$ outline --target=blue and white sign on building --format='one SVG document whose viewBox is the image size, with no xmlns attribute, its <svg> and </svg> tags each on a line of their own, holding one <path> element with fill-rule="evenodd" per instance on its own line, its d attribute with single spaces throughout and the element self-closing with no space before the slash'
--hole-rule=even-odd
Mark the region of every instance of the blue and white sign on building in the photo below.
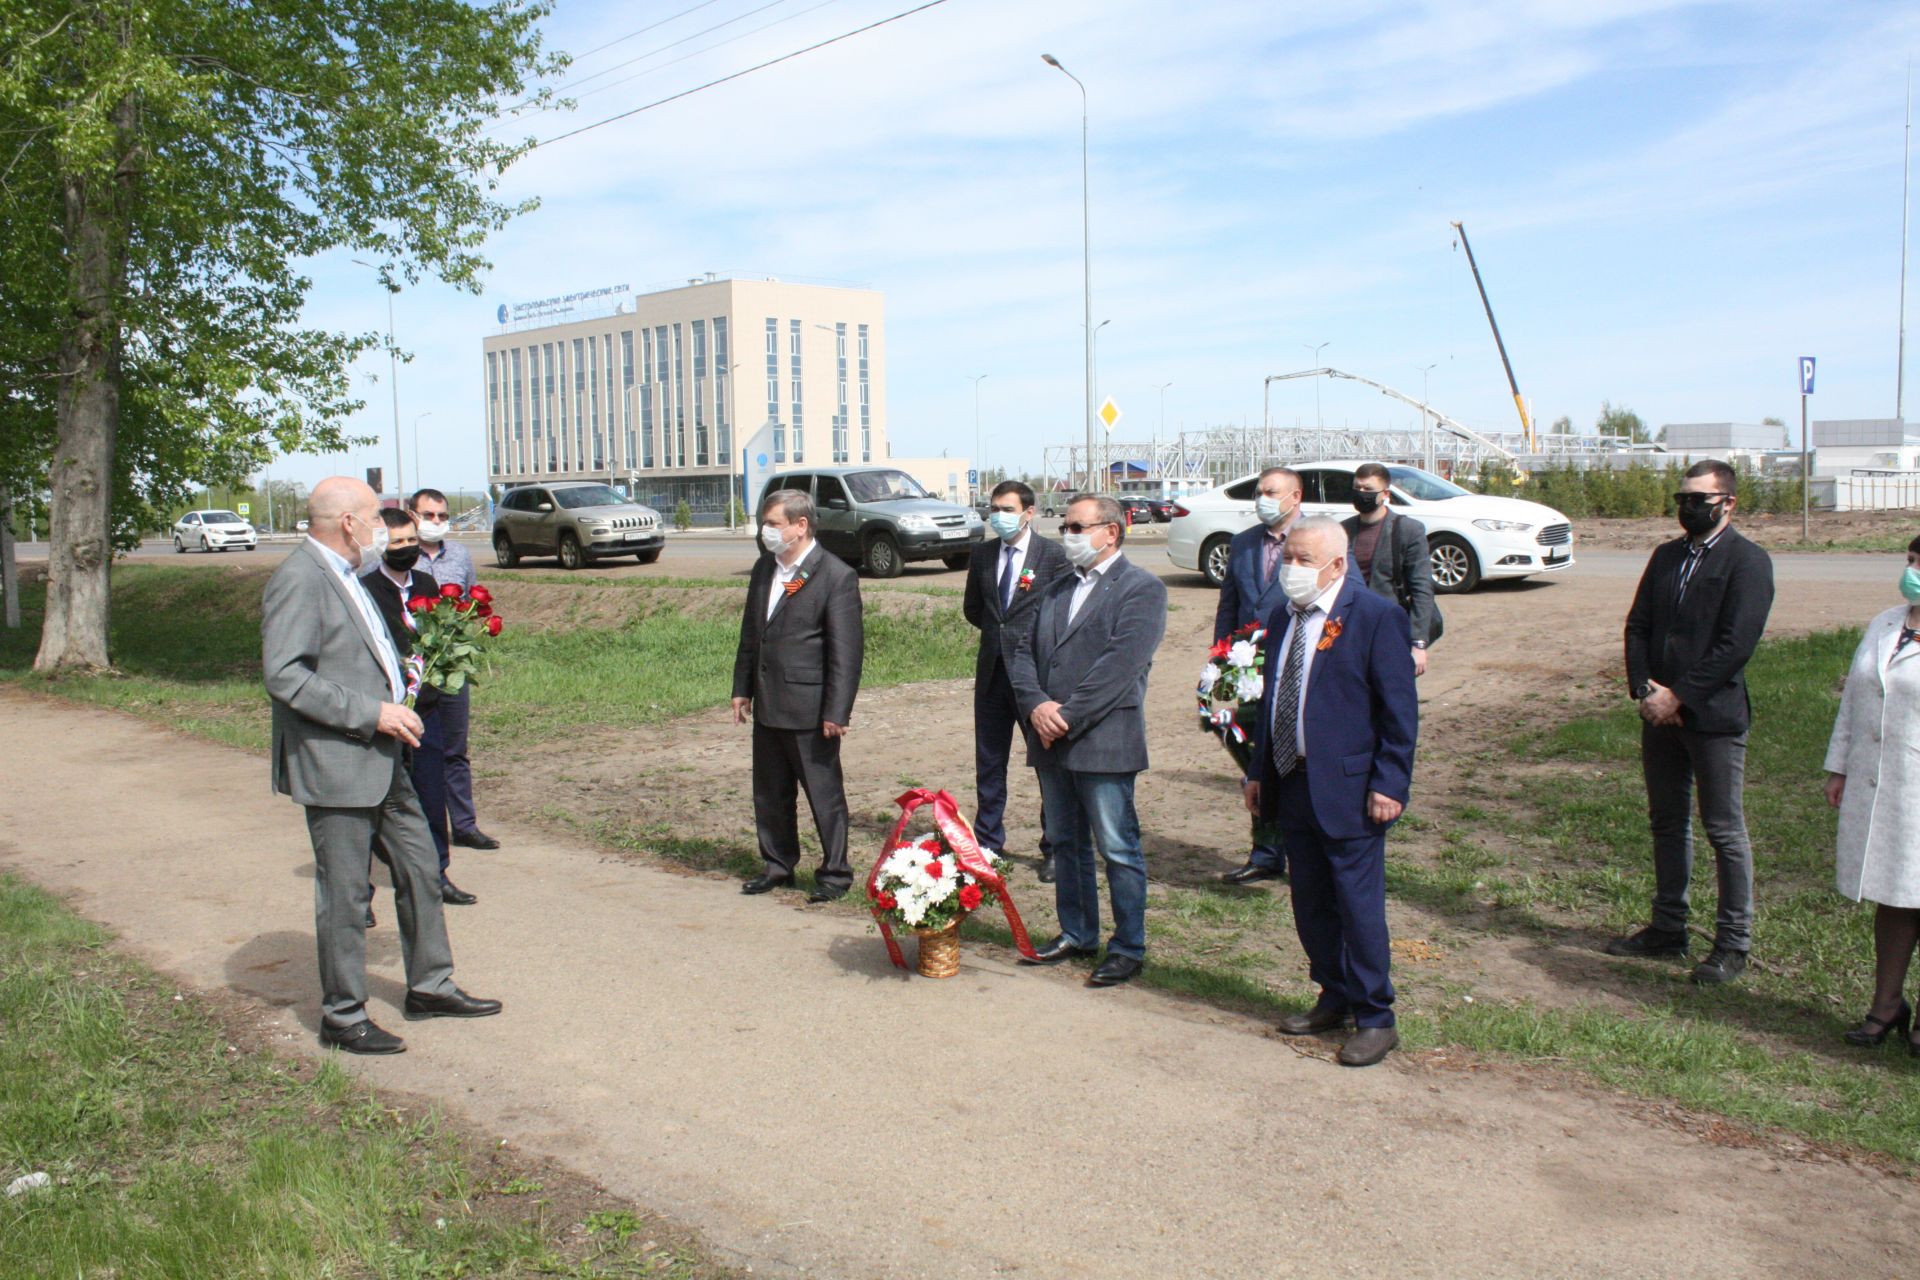
<svg viewBox="0 0 1920 1280">
<path fill-rule="evenodd" d="M 977 486 L 979 479 L 979 474 L 977 469 L 969 469 L 967 476 L 967 482 L 970 487 Z"/>
<path fill-rule="evenodd" d="M 748 440 L 742 450 L 743 505 L 749 512 L 753 512 L 767 481 L 772 476 L 774 464 L 772 456 L 776 422 L 769 418 Z"/>
<path fill-rule="evenodd" d="M 1801 395 L 1809 395 L 1814 394 L 1816 358 L 1809 356 L 1799 357 L 1799 363 L 1801 390 Z"/>
</svg>

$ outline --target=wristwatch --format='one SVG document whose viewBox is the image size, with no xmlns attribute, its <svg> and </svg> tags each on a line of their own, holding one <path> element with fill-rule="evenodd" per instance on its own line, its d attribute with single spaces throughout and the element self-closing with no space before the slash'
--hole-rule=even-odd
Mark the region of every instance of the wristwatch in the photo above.
<svg viewBox="0 0 1920 1280">
<path fill-rule="evenodd" d="M 1643 682 L 1632 689 L 1631 694 L 1632 699 L 1637 701 L 1649 696 L 1652 690 L 1650 683 Z"/>
<path fill-rule="evenodd" d="M 1423 650 L 1427 648 L 1426 642 L 1416 640 L 1412 644 L 1412 648 L 1419 650 Z"/>
</svg>

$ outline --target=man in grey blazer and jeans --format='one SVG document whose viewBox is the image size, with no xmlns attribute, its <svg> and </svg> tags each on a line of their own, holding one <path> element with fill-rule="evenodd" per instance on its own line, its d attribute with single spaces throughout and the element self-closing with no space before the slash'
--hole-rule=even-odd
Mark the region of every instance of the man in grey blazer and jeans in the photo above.
<svg viewBox="0 0 1920 1280">
<path fill-rule="evenodd" d="M 1110 497 L 1081 493 L 1069 503 L 1062 545 L 1075 571 L 1050 585 L 1014 646 L 1007 666 L 1029 747 L 1028 764 L 1037 770 L 1056 860 L 1056 903 L 1062 933 L 1036 955 L 1038 964 L 1095 954 L 1100 934 L 1096 853 L 1105 860 L 1115 925 L 1105 958 L 1089 978 L 1091 986 L 1116 986 L 1138 975 L 1144 963 L 1147 874 L 1134 804 L 1134 779 L 1148 766 L 1144 704 L 1148 674 L 1165 630 L 1168 596 L 1160 579 L 1124 558 L 1125 511 Z"/>
<path fill-rule="evenodd" d="M 401 748 L 419 745 L 421 719 L 404 704 L 404 676 L 380 614 L 356 574 L 362 560 L 379 560 L 386 539 L 376 493 L 358 480 L 334 476 L 316 485 L 309 499 L 310 532 L 306 542 L 275 571 L 265 589 L 262 626 L 264 680 L 272 701 L 272 776 L 274 789 L 305 807 L 314 855 L 316 934 L 322 995 L 321 1043 L 358 1054 L 403 1052 L 403 1041 L 373 1024 L 366 1011 L 365 942 L 369 859 L 377 854 L 392 872 L 408 989 L 402 1014 L 409 1020 L 498 1014 L 501 1002 L 473 998 L 456 987 L 439 890 L 438 857 Z"/>
</svg>

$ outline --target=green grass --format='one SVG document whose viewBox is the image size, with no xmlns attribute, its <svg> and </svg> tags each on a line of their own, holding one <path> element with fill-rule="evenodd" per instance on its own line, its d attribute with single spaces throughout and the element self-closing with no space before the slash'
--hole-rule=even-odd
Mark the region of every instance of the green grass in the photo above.
<svg viewBox="0 0 1920 1280">
<path fill-rule="evenodd" d="M 10 1278 L 97 1276 L 221 1278 L 623 1276 L 715 1277 L 730 1274 L 701 1255 L 684 1233 L 582 1191 L 560 1212 L 527 1175 L 488 1173 L 476 1153 L 431 1114 L 392 1109 L 330 1062 L 317 1068 L 233 1049 L 222 1029 L 193 998 L 180 998 L 156 976 L 110 950 L 103 932 L 15 878 L 0 875 L 0 1180 L 45 1170 L 54 1186 L 0 1202 L 0 1273 Z"/>
</svg>

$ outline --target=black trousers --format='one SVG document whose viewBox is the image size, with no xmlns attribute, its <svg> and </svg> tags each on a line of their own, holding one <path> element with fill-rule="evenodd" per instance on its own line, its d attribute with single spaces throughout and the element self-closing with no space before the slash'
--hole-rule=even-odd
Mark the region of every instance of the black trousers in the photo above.
<svg viewBox="0 0 1920 1280">
<path fill-rule="evenodd" d="M 1003 663 L 996 663 L 988 681 L 976 680 L 974 690 L 976 765 L 976 807 L 975 835 L 980 847 L 1003 852 L 1006 846 L 1004 815 L 1008 797 L 1008 770 L 1019 721 L 1018 704 Z M 1039 848 L 1042 857 L 1052 854 L 1043 804 Z"/>
<path fill-rule="evenodd" d="M 853 876 L 848 854 L 848 815 L 841 768 L 840 740 L 825 737 L 818 729 L 796 731 L 771 728 L 755 722 L 752 743 L 753 796 L 759 853 L 771 873 L 790 876 L 796 871 L 800 855 L 796 794 L 804 789 L 825 855 L 816 879 L 817 886 L 824 889 L 850 888 Z"/>
</svg>

